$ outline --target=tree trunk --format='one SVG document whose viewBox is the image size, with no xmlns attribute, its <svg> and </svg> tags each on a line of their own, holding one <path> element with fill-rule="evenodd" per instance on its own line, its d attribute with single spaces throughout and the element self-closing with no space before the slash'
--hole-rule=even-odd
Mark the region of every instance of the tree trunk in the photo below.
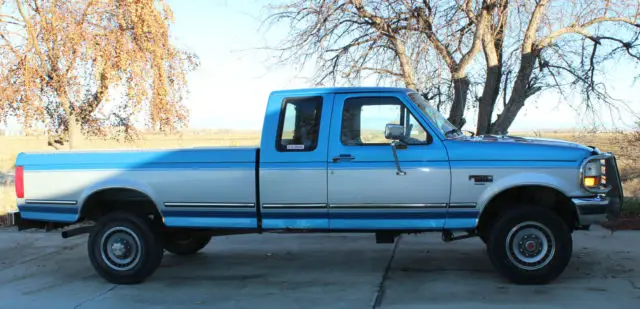
<svg viewBox="0 0 640 309">
<path fill-rule="evenodd" d="M 453 74 L 454 78 L 453 82 L 454 90 L 454 96 L 453 101 L 448 120 L 457 128 L 462 128 L 465 123 L 464 116 L 464 112 L 470 83 L 465 73 L 463 72 L 457 72 Z"/>
<path fill-rule="evenodd" d="M 69 149 L 75 149 L 79 147 L 81 143 L 82 139 L 81 127 L 78 122 L 78 118 L 74 114 L 68 115 L 68 139 Z"/>
<path fill-rule="evenodd" d="M 57 92 L 62 105 L 63 110 L 67 117 L 68 124 L 67 128 L 68 142 L 68 149 L 75 149 L 79 147 L 82 140 L 82 136 L 80 123 L 78 122 L 79 118 L 75 114 L 72 108 L 68 98 L 62 91 Z"/>
<path fill-rule="evenodd" d="M 495 65 L 487 68 L 487 74 L 485 78 L 485 83 L 482 95 L 479 100 L 479 107 L 476 132 L 476 135 L 481 135 L 490 133 L 492 116 L 497 99 L 499 94 L 501 77 L 501 65 Z"/>
<path fill-rule="evenodd" d="M 507 24 L 507 16 L 508 0 L 499 1 L 500 8 L 498 13 L 499 19 L 498 24 L 494 26 L 492 25 L 484 32 L 483 39 L 483 48 L 485 57 L 487 73 L 485 78 L 485 82 L 482 95 L 479 100 L 479 107 L 476 131 L 476 135 L 482 135 L 490 133 L 492 117 L 496 102 L 499 96 L 503 65 L 503 45 L 505 32 L 504 31 Z"/>
<path fill-rule="evenodd" d="M 414 71 L 409 58 L 407 55 L 405 46 L 400 40 L 395 37 L 391 39 L 394 45 L 396 54 L 399 60 L 401 69 L 406 87 L 416 91 L 415 76 Z"/>
<path fill-rule="evenodd" d="M 524 106 L 525 101 L 530 95 L 528 85 L 534 68 L 537 55 L 536 50 L 522 55 L 520 65 L 510 98 L 503 112 L 498 117 L 492 126 L 491 133 L 498 134 L 507 134 L 507 131 L 512 124 L 521 108 Z"/>
</svg>

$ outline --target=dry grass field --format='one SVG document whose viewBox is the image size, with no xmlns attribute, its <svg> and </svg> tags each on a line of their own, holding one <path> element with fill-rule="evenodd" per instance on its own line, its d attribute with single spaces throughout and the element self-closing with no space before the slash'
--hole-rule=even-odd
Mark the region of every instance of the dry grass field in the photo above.
<svg viewBox="0 0 640 309">
<path fill-rule="evenodd" d="M 595 146 L 604 151 L 611 151 L 616 154 L 623 179 L 623 184 L 627 201 L 626 207 L 629 214 L 638 215 L 640 211 L 637 200 L 640 200 L 640 168 L 637 164 L 640 160 L 640 133 L 599 133 L 577 132 L 555 132 L 518 132 L 513 135 L 560 139 Z M 135 142 L 121 142 L 113 140 L 89 139 L 82 144 L 80 149 L 137 149 L 218 146 L 249 146 L 258 145 L 260 137 L 259 132 L 249 131 L 220 131 L 196 132 L 170 136 L 147 134 Z M 22 151 L 56 151 L 47 145 L 45 137 L 0 137 L 0 215 L 15 209 L 15 196 L 12 181 L 13 168 L 16 155 Z"/>
</svg>

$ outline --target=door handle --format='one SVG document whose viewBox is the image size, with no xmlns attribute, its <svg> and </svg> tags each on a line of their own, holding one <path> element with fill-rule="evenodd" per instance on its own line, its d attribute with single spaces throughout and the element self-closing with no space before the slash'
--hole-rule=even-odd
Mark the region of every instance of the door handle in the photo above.
<svg viewBox="0 0 640 309">
<path fill-rule="evenodd" d="M 332 161 L 334 162 L 345 161 L 350 161 L 355 159 L 356 158 L 352 155 L 348 154 L 340 154 L 339 156 L 333 157 Z"/>
</svg>

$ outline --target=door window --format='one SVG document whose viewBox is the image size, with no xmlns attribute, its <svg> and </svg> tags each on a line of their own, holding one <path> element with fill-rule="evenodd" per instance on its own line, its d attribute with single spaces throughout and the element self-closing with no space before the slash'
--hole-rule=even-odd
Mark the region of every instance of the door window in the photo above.
<svg viewBox="0 0 640 309">
<path fill-rule="evenodd" d="M 409 145 L 429 144 L 428 134 L 425 130 L 401 101 L 395 97 L 359 97 L 355 98 L 349 98 L 345 100 L 342 113 L 341 138 L 342 145 L 353 146 L 382 145 L 389 145 L 390 141 L 385 138 L 384 133 L 386 124 L 399 124 L 404 126 L 405 130 L 405 136 L 401 141 Z"/>
</svg>

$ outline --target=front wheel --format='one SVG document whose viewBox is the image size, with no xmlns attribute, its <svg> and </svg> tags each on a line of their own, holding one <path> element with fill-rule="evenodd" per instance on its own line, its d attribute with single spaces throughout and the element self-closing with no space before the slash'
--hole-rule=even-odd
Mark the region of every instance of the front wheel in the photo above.
<svg viewBox="0 0 640 309">
<path fill-rule="evenodd" d="M 563 220 L 554 212 L 545 208 L 533 206 L 522 206 L 509 211 L 503 214 L 496 220 L 487 240 L 487 248 L 489 257 L 493 265 L 501 275 L 516 284 L 545 284 L 557 278 L 566 269 L 572 253 L 572 238 L 571 233 Z"/>
<path fill-rule="evenodd" d="M 93 267 L 99 275 L 109 282 L 116 284 L 134 284 L 143 282 L 149 276 L 160 266 L 163 254 L 162 238 L 156 234 L 150 219 L 130 213 L 122 212 L 115 212 L 107 215 L 98 221 L 95 228 L 88 237 L 88 254 Z"/>
</svg>

